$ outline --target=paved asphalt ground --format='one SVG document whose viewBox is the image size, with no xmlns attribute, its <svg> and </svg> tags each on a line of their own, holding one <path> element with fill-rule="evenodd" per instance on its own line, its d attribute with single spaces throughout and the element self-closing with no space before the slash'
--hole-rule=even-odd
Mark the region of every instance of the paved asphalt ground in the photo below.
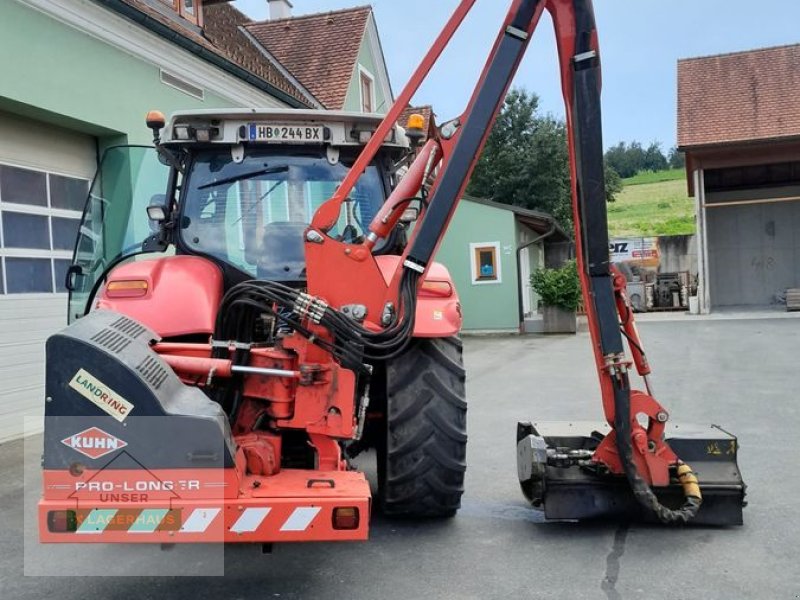
<svg viewBox="0 0 800 600">
<path fill-rule="evenodd" d="M 446 522 L 393 523 L 375 516 L 370 542 L 363 544 L 283 545 L 265 557 L 254 547 L 228 547 L 225 552 L 207 547 L 179 548 L 167 553 L 151 547 L 40 547 L 35 544 L 35 528 L 30 521 L 23 526 L 23 504 L 35 505 L 40 437 L 0 446 L 0 498 L 3 515 L 0 531 L 0 598 L 114 599 L 221 598 L 393 599 L 484 598 L 610 599 L 651 598 L 680 599 L 800 598 L 800 397 L 800 319 L 688 320 L 643 322 L 641 329 L 655 370 L 656 391 L 677 421 L 720 424 L 740 436 L 740 465 L 749 489 L 744 528 L 670 528 L 608 524 L 544 523 L 523 501 L 516 482 L 514 433 L 517 420 L 599 419 L 601 415 L 587 334 L 570 337 L 470 338 L 466 340 L 470 432 L 467 489 L 460 515 Z M 188 573 L 214 574 L 224 566 L 225 577 L 26 577 L 23 572 L 158 572 L 173 567 Z M 23 492 L 23 477 L 30 483 Z"/>
</svg>

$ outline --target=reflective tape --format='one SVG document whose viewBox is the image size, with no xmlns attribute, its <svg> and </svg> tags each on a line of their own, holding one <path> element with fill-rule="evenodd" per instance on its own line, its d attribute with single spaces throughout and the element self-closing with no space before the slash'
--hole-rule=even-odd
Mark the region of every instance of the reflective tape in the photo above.
<svg viewBox="0 0 800 600">
<path fill-rule="evenodd" d="M 231 531 L 235 533 L 247 533 L 254 532 L 262 523 L 271 509 L 268 507 L 261 507 L 257 508 L 247 508 L 231 528 Z"/>
<path fill-rule="evenodd" d="M 322 508 L 318 507 L 299 507 L 294 510 L 290 516 L 282 526 L 280 530 L 283 531 L 305 531 Z"/>
<path fill-rule="evenodd" d="M 128 529 L 128 533 L 153 533 L 160 524 L 168 512 L 168 509 L 148 509 L 142 511 Z"/>
<path fill-rule="evenodd" d="M 133 534 L 150 534 L 168 531 L 177 531 L 181 533 L 205 533 L 223 510 L 218 507 L 192 509 L 178 531 L 180 509 L 171 511 L 167 508 L 145 509 L 138 512 L 134 509 L 93 509 L 86 512 L 76 531 L 77 534 L 101 534 L 105 532 L 124 531 Z M 254 533 L 264 524 L 271 511 L 271 507 L 254 507 L 243 510 L 229 530 L 233 533 Z M 321 507 L 306 506 L 294 508 L 280 527 L 280 532 L 303 532 L 307 530 L 321 511 Z M 270 530 L 279 524 L 273 520 Z"/>
<path fill-rule="evenodd" d="M 210 524 L 219 513 L 221 509 L 217 508 L 202 508 L 198 509 L 195 509 L 189 516 L 179 531 L 186 533 L 202 533 L 206 531 Z"/>
<path fill-rule="evenodd" d="M 115 509 L 95 509 L 87 514 L 76 531 L 77 534 L 102 534 L 111 522 L 118 511 Z"/>
</svg>

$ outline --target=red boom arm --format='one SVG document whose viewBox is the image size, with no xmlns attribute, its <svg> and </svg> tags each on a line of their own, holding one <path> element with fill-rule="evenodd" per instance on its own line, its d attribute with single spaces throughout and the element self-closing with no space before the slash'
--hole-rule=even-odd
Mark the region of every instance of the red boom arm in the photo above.
<svg viewBox="0 0 800 600">
<path fill-rule="evenodd" d="M 371 163 L 386 136 L 476 1 L 462 1 L 333 197 L 318 209 L 307 232 L 306 255 L 309 292 L 336 308 L 355 302 L 365 305 L 372 326 L 381 329 L 377 316 L 385 314 L 387 306 L 401 306 L 401 289 L 408 280 L 417 285 L 419 275 L 427 270 L 471 175 L 531 37 L 545 9 L 552 15 L 556 34 L 568 132 L 576 255 L 605 416 L 613 431 L 596 450 L 593 458 L 613 473 L 626 474 L 637 498 L 664 521 L 686 521 L 696 513 L 700 500 L 689 497 L 683 508 L 673 511 L 659 505 L 648 484 L 667 485 L 670 467 L 680 462 L 663 440 L 663 426 L 668 414 L 649 393 L 630 391 L 628 375 L 630 363 L 624 355 L 623 336 L 628 339 L 638 370 L 645 377 L 649 369 L 622 286 L 616 281 L 609 259 L 600 114 L 600 54 L 591 0 L 513 0 L 474 92 L 463 114 L 442 128 L 437 139 L 428 143 L 370 228 L 370 234 L 363 244 L 342 244 L 326 235 L 362 172 Z M 403 201 L 417 194 L 434 162 L 439 162 L 438 175 L 429 193 L 430 202 L 388 287 L 381 276 L 371 252 L 376 241 L 392 229 Z M 409 318 L 414 308 L 407 306 L 397 315 L 400 320 Z M 650 423 L 644 428 L 635 417 L 645 413 Z"/>
</svg>

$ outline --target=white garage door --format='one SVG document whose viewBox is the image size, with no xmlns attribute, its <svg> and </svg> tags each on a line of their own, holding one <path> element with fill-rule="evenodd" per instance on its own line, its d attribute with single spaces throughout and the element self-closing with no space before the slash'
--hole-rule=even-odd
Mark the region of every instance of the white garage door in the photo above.
<svg viewBox="0 0 800 600">
<path fill-rule="evenodd" d="M 96 147 L 95 138 L 0 111 L 0 442 L 20 436 L 23 432 L 26 416 L 42 415 L 44 399 L 44 343 L 47 337 L 66 325 L 67 297 L 64 288 L 65 271 L 70 261 L 76 232 L 91 178 L 96 168 Z"/>
</svg>

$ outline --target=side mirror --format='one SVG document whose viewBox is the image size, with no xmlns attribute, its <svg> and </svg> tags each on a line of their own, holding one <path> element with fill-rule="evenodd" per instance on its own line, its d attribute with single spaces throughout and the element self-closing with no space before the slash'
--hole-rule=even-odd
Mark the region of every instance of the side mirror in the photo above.
<svg viewBox="0 0 800 600">
<path fill-rule="evenodd" d="M 411 207 L 405 209 L 400 217 L 399 222 L 407 224 L 415 222 L 418 218 L 420 213 L 419 209 L 415 207 Z"/>
<path fill-rule="evenodd" d="M 159 223 L 166 221 L 168 214 L 166 206 L 158 205 L 149 205 L 147 209 L 148 218 L 152 221 Z"/>
<path fill-rule="evenodd" d="M 71 292 L 75 290 L 77 286 L 78 277 L 82 277 L 84 275 L 83 270 L 81 265 L 77 264 L 71 264 L 68 268 L 66 273 L 65 280 L 65 288 Z"/>
</svg>

